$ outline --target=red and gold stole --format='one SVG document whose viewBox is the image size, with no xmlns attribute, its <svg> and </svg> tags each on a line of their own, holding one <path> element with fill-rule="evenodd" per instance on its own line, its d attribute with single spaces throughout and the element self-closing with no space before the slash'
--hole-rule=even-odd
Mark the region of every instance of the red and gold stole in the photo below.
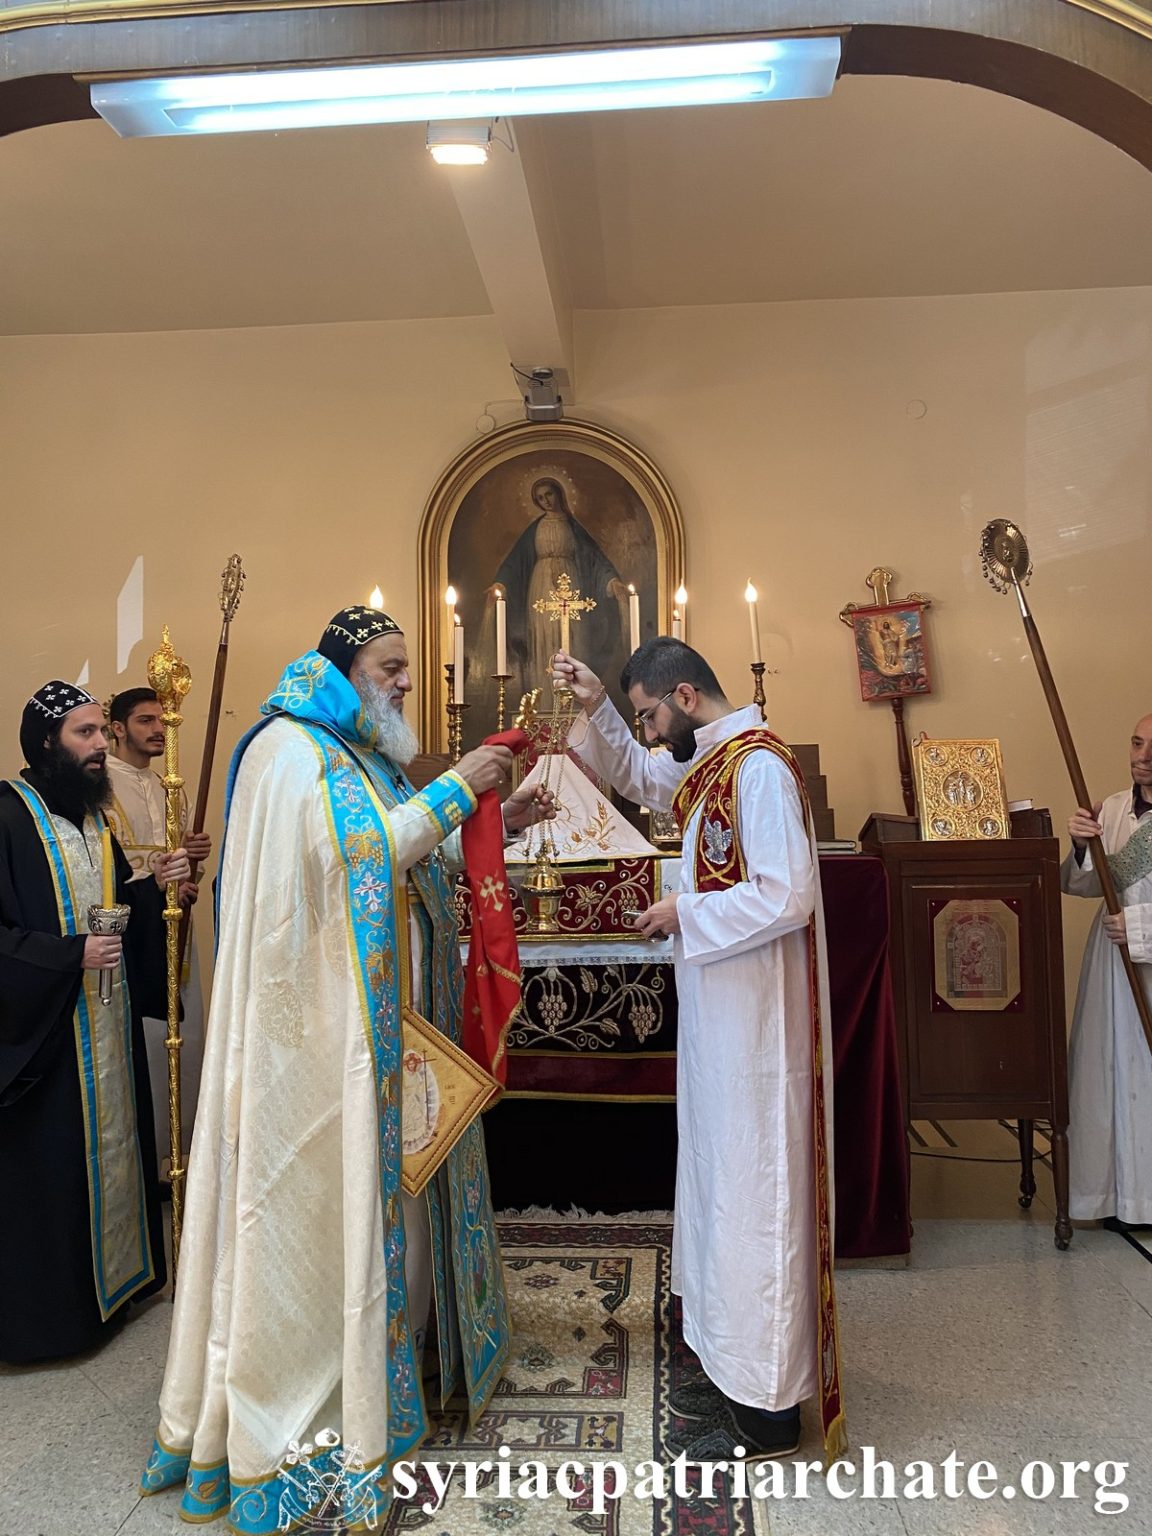
<svg viewBox="0 0 1152 1536">
<path fill-rule="evenodd" d="M 490 789 L 480 796 L 476 812 L 463 823 L 462 836 L 464 871 L 471 895 L 472 928 L 465 982 L 461 1044 L 465 1052 L 495 1077 L 502 1087 L 507 1081 L 506 1036 L 521 999 L 521 976 L 518 947 L 504 857 L 504 830 L 499 792 Z M 517 755 L 529 744 L 524 732 L 515 730 L 486 738 L 485 745 L 507 746 Z"/>
<path fill-rule="evenodd" d="M 682 782 L 673 806 L 678 823 L 683 829 L 696 809 L 702 810 L 692 855 L 696 892 L 721 891 L 748 879 L 739 830 L 738 782 L 740 766 L 751 753 L 765 749 L 780 759 L 792 774 L 800 796 L 806 825 L 811 828 L 811 814 L 804 779 L 789 747 L 765 727 L 752 727 L 725 741 L 704 756 Z M 816 1196 L 818 1283 L 817 1305 L 821 1414 L 826 1456 L 831 1460 L 845 1453 L 847 1441 L 841 1383 L 838 1332 L 833 1271 L 820 1004 L 816 921 L 813 915 L 808 924 L 809 985 L 813 1088 L 813 1126 Z"/>
</svg>

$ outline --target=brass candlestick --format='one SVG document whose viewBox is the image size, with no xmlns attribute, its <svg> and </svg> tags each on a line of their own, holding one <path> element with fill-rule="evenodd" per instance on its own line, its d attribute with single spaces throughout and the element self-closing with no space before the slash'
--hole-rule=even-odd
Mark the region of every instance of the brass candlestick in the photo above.
<svg viewBox="0 0 1152 1536">
<path fill-rule="evenodd" d="M 762 719 L 766 721 L 766 696 L 764 688 L 764 679 L 766 664 L 762 661 L 755 661 L 750 664 L 754 680 L 754 695 L 753 702 L 759 706 Z"/>
<path fill-rule="evenodd" d="M 454 697 L 454 663 L 449 662 L 445 664 L 447 731 L 448 747 L 451 752 L 452 730 L 452 705 Z"/>
<path fill-rule="evenodd" d="M 497 715 L 497 731 L 502 733 L 505 729 L 506 685 L 512 674 L 498 672 L 491 676 L 498 686 Z"/>
<path fill-rule="evenodd" d="M 449 754 L 452 764 L 458 763 L 462 755 L 463 712 L 470 707 L 467 703 L 448 702 L 449 730 Z"/>
<path fill-rule="evenodd" d="M 767 668 L 763 661 L 750 663 L 750 667 L 754 677 L 754 693 L 753 702 L 759 706 L 762 719 L 766 721 L 766 696 L 764 686 L 764 675 L 779 676 L 779 669 L 773 668 Z"/>
</svg>

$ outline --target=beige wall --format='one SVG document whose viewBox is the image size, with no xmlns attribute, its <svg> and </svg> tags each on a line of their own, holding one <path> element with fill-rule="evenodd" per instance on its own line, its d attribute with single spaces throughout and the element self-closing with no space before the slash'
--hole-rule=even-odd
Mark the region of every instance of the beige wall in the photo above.
<svg viewBox="0 0 1152 1536">
<path fill-rule="evenodd" d="M 938 299 L 828 302 L 583 314 L 577 318 L 579 413 L 631 436 L 664 470 L 680 498 L 688 537 L 689 638 L 710 656 L 736 701 L 748 697 L 747 629 L 741 594 L 749 575 L 762 590 L 772 723 L 792 740 L 819 741 L 840 832 L 854 834 L 871 808 L 901 810 L 890 711 L 859 701 L 849 633 L 835 617 L 846 600 L 867 601 L 862 577 L 878 562 L 897 570 L 896 592 L 927 592 L 936 694 L 909 707 L 912 732 L 1000 737 L 1012 798 L 1032 797 L 1065 818 L 1070 794 L 1013 601 L 994 594 L 979 574 L 979 530 L 995 515 L 1020 519 L 1036 554 L 1033 602 L 1090 781 L 1100 795 L 1126 783 L 1126 733 L 1152 700 L 1143 660 L 1150 570 L 1152 288 Z M 468 319 L 241 331 L 0 339 L 0 445 L 4 498 L 0 771 L 15 771 L 17 715 L 29 691 L 52 674 L 74 679 L 87 659 L 97 694 L 137 682 L 160 625 L 167 621 L 197 680 L 187 705 L 189 766 L 197 761 L 218 623 L 218 570 L 236 548 L 250 574 L 235 633 L 217 784 L 230 748 L 287 659 L 313 643 L 329 613 L 379 583 L 398 618 L 414 627 L 417 527 L 427 489 L 446 461 L 472 437 L 480 411 L 512 393 L 494 322 Z M 116 677 L 115 596 L 138 555 L 145 556 L 145 642 Z M 1076 961 L 1088 913 L 1069 907 L 1068 944 Z"/>
</svg>

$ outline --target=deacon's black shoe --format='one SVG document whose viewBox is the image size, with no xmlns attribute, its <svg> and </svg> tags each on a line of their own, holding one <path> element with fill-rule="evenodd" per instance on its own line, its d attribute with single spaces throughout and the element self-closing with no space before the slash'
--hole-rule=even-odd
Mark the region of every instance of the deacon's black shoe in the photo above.
<svg viewBox="0 0 1152 1536">
<path fill-rule="evenodd" d="M 665 1448 L 674 1459 L 683 1455 L 688 1463 L 741 1459 L 748 1463 L 788 1456 L 799 1448 L 801 1434 L 799 1409 L 784 1419 L 766 1420 L 754 1435 L 744 1432 L 739 1426 L 730 1410 L 726 1409 L 701 1423 L 687 1425 L 683 1431 L 671 1431 L 665 1438 Z M 745 1452 L 741 1458 L 735 1457 L 735 1446 L 742 1446 Z"/>
<path fill-rule="evenodd" d="M 725 1395 L 707 1377 L 681 1383 L 669 1396 L 668 1405 L 672 1413 L 678 1418 L 695 1422 L 711 1419 L 725 1409 L 727 1402 Z"/>
</svg>

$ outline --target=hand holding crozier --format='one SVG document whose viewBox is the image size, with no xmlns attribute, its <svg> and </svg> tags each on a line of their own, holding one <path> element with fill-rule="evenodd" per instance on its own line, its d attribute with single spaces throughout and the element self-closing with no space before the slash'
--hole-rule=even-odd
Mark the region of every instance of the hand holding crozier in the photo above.
<svg viewBox="0 0 1152 1536">
<path fill-rule="evenodd" d="M 190 861 L 186 849 L 181 848 L 168 853 L 158 854 L 154 866 L 154 878 L 162 890 L 170 882 L 184 882 L 190 879 L 191 873 Z"/>
<path fill-rule="evenodd" d="M 1098 820 L 1103 803 L 1097 803 L 1090 812 L 1080 807 L 1069 819 L 1068 827 L 1070 836 L 1077 849 L 1083 849 L 1091 838 L 1102 836 L 1102 828 Z"/>
</svg>

